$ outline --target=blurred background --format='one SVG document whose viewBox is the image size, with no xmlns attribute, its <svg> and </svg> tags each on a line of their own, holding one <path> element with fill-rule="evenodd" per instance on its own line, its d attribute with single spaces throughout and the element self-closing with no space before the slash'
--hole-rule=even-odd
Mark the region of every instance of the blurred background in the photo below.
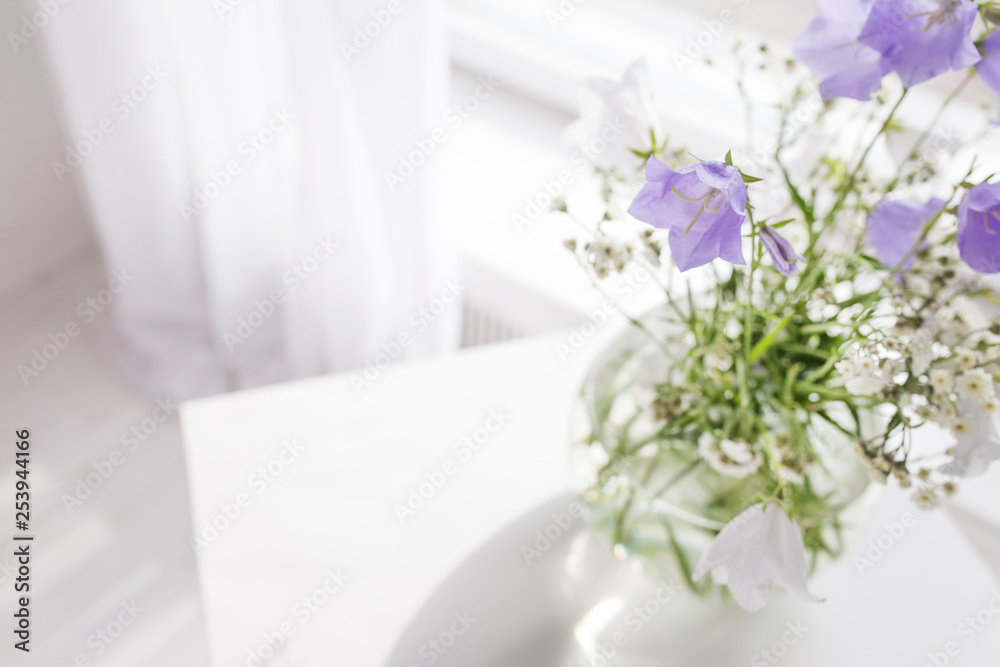
<svg viewBox="0 0 1000 667">
<path fill-rule="evenodd" d="M 35 562 L 38 648 L 25 664 L 70 665 L 82 654 L 107 665 L 207 665 L 177 407 L 184 400 L 364 367 L 396 333 L 414 326 L 413 342 L 399 350 L 399 359 L 425 357 L 567 327 L 583 320 L 595 297 L 561 246 L 566 230 L 544 218 L 554 176 L 571 164 L 573 150 L 559 139 L 576 114 L 578 81 L 596 74 L 615 76 L 643 55 L 666 96 L 664 112 L 691 146 L 715 152 L 737 132 L 730 120 L 732 94 L 706 70 L 678 65 L 696 35 L 727 11 L 734 21 L 693 55 L 722 58 L 738 32 L 790 42 L 815 13 L 815 2 L 793 0 L 36 0 L 0 2 L 0 83 L 4 92 L 0 119 L 0 303 L 0 399 L 7 429 L 30 428 L 36 450 L 34 522 L 46 545 Z M 115 643 L 94 638 L 128 599 L 142 601 L 142 622 Z M 8 611 L 12 559 L 0 555 L 3 610 Z M 455 304 L 411 319 L 436 298 Z M 14 470 L 4 456 L 2 488 L 8 488 Z"/>
</svg>

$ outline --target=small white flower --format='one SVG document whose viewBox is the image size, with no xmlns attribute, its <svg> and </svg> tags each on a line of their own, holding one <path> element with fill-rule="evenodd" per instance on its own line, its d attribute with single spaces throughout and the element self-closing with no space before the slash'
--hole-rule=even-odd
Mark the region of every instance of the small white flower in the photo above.
<svg viewBox="0 0 1000 667">
<path fill-rule="evenodd" d="M 942 323 L 947 323 L 951 322 L 956 318 L 957 314 L 955 310 L 949 306 L 945 306 L 938 309 L 935 314 L 938 320 Z"/>
<path fill-rule="evenodd" d="M 746 464 L 754 459 L 754 454 L 745 442 L 739 442 L 727 439 L 723 439 L 718 445 L 723 454 L 733 461 L 739 464 Z"/>
<path fill-rule="evenodd" d="M 883 370 L 885 377 L 893 378 L 906 370 L 905 365 L 905 361 L 902 359 L 892 359 L 888 360 L 885 360 L 883 364 Z"/>
<path fill-rule="evenodd" d="M 971 421 L 966 417 L 956 417 L 951 421 L 950 428 L 951 432 L 957 437 L 960 437 L 966 435 L 971 432 L 973 425 Z"/>
<path fill-rule="evenodd" d="M 926 421 L 928 420 L 932 420 L 936 417 L 937 410 L 934 406 L 930 405 L 924 405 L 917 408 L 916 413 L 919 418 Z"/>
<path fill-rule="evenodd" d="M 933 292 L 933 287 L 930 281 L 923 277 L 915 274 L 911 274 L 907 276 L 906 283 L 906 287 L 909 291 L 918 296 L 925 297 L 931 296 Z"/>
<path fill-rule="evenodd" d="M 954 379 L 953 373 L 947 370 L 940 369 L 931 371 L 930 376 L 930 384 L 936 392 L 947 393 L 953 389 Z"/>
<path fill-rule="evenodd" d="M 879 377 L 874 375 L 857 375 L 846 380 L 845 385 L 846 389 L 851 393 L 857 395 L 872 395 L 877 393 L 885 386 L 885 382 Z"/>
<path fill-rule="evenodd" d="M 816 602 L 821 600 L 808 591 L 806 553 L 801 531 L 797 523 L 788 517 L 779 505 L 772 503 L 765 508 L 760 504 L 752 506 L 727 524 L 703 554 L 693 572 L 693 578 L 698 581 L 711 571 L 716 582 L 725 582 L 737 603 L 746 611 L 759 611 L 767 602 L 772 584 L 776 581 L 803 599 Z"/>
<path fill-rule="evenodd" d="M 878 369 L 878 363 L 873 359 L 869 357 L 860 357 L 856 363 L 856 373 L 860 375 L 873 375 Z"/>
<path fill-rule="evenodd" d="M 1000 409 L 1000 401 L 997 397 L 992 397 L 984 402 L 982 406 L 985 411 L 989 413 L 997 413 Z"/>
<path fill-rule="evenodd" d="M 968 369 L 972 368 L 978 364 L 980 360 L 979 354 L 977 352 L 964 348 L 956 348 L 954 351 L 954 356 L 955 362 L 961 369 Z"/>
<path fill-rule="evenodd" d="M 745 478 L 757 472 L 763 462 L 760 453 L 753 451 L 747 443 L 725 439 L 718 443 L 709 433 L 703 433 L 699 440 L 698 452 L 701 458 L 708 463 L 712 469 L 723 475 L 739 479 Z"/>
<path fill-rule="evenodd" d="M 974 369 L 963 372 L 958 378 L 956 384 L 956 392 L 961 399 L 970 400 L 975 400 L 984 402 L 996 396 L 993 384 L 993 378 L 982 369 Z"/>
<path fill-rule="evenodd" d="M 802 471 L 789 467 L 781 463 L 780 469 L 783 476 L 789 483 L 801 485 L 805 483 L 805 477 Z"/>
<path fill-rule="evenodd" d="M 856 367 L 853 361 L 849 359 L 844 359 L 836 364 L 836 368 L 839 374 L 846 377 L 854 376 L 856 372 Z"/>
<path fill-rule="evenodd" d="M 633 248 L 619 239 L 603 237 L 594 241 L 591 249 L 593 256 L 592 260 L 595 272 L 602 277 L 609 275 L 613 271 L 619 273 L 623 272 L 633 255 Z"/>
<path fill-rule="evenodd" d="M 952 422 L 958 415 L 957 411 L 952 403 L 946 400 L 938 404 L 936 412 L 932 419 L 939 425 L 946 428 L 950 428 Z"/>
<path fill-rule="evenodd" d="M 929 487 L 923 487 L 914 492 L 912 499 L 918 508 L 924 511 L 930 511 L 940 506 L 941 502 L 941 498 L 933 488 Z"/>
</svg>

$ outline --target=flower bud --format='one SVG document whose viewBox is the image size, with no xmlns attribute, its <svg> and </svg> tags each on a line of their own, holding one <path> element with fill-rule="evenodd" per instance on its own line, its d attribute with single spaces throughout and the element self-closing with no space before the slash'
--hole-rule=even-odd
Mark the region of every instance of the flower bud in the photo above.
<svg viewBox="0 0 1000 667">
<path fill-rule="evenodd" d="M 1000 25 L 1000 5 L 996 4 L 991 4 L 982 8 L 984 17 L 990 22 L 996 25 Z"/>
</svg>

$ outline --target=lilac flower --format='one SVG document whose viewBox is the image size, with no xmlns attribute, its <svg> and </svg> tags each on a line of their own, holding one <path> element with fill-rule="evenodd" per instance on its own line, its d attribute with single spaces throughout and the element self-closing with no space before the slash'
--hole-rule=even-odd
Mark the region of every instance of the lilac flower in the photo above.
<svg viewBox="0 0 1000 667">
<path fill-rule="evenodd" d="M 676 264 L 683 271 L 704 265 L 719 257 L 735 264 L 745 264 L 742 249 L 741 226 L 746 217 L 747 195 L 746 186 L 739 171 L 732 166 L 722 162 L 700 162 L 675 170 L 652 156 L 646 164 L 647 183 L 632 202 L 628 212 L 637 219 L 653 226 L 670 230 L 668 241 Z"/>
<path fill-rule="evenodd" d="M 972 66 L 982 59 L 970 34 L 978 12 L 978 6 L 970 0 L 876 0 L 858 40 L 881 53 L 885 65 L 898 73 L 904 85 L 908 88 L 946 72 Z"/>
<path fill-rule="evenodd" d="M 820 0 L 821 13 L 805 30 L 794 45 L 794 54 L 821 79 L 820 91 L 824 101 L 839 97 L 846 97 L 862 100 L 869 100 L 872 93 L 880 89 L 883 76 L 889 72 L 880 52 L 858 41 L 859 36 L 868 18 L 874 0 Z"/>
<path fill-rule="evenodd" d="M 925 203 L 906 200 L 889 201 L 885 200 L 879 202 L 869 216 L 867 223 L 867 239 L 874 248 L 882 264 L 891 269 L 896 269 L 905 258 L 910 255 L 902 269 L 909 269 L 915 260 L 911 253 L 922 235 L 924 225 L 946 205 L 945 200 L 933 199 Z M 922 248 L 928 245 L 925 239 Z"/>
<path fill-rule="evenodd" d="M 1000 459 L 1000 438 L 992 414 L 977 406 L 971 401 L 964 401 L 960 407 L 961 414 L 969 418 L 969 429 L 957 437 L 954 456 L 952 461 L 939 467 L 939 472 L 960 477 L 969 477 L 983 475 L 993 461 Z"/>
<path fill-rule="evenodd" d="M 772 503 L 765 508 L 760 504 L 750 507 L 725 526 L 702 556 L 693 573 L 693 578 L 700 581 L 710 570 L 717 583 L 725 582 L 738 604 L 746 611 L 758 611 L 767 603 L 773 581 L 777 581 L 806 601 L 823 601 L 810 593 L 807 587 L 807 566 L 805 549 L 800 528 L 779 505 Z"/>
<path fill-rule="evenodd" d="M 981 273 L 1000 273 L 1000 183 L 993 184 L 983 183 L 969 190 L 959 207 L 957 241 L 961 258 L 973 269 Z"/>
<path fill-rule="evenodd" d="M 1000 31 L 994 31 L 983 41 L 983 48 L 985 53 L 985 57 L 979 64 L 977 68 L 977 72 L 982 79 L 995 91 L 1000 95 Z"/>
<path fill-rule="evenodd" d="M 761 231 L 760 237 L 761 241 L 771 258 L 776 269 L 782 274 L 789 277 L 799 273 L 801 269 L 797 264 L 806 262 L 804 257 L 797 253 L 790 242 L 771 227 L 764 227 Z"/>
</svg>

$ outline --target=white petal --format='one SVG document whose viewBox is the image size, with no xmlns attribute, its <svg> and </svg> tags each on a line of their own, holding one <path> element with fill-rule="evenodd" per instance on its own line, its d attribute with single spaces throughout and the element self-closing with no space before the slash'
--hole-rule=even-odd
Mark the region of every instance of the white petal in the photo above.
<svg viewBox="0 0 1000 667">
<path fill-rule="evenodd" d="M 987 470 L 991 462 L 1000 459 L 1000 438 L 992 415 L 970 401 L 965 401 L 960 407 L 961 412 L 972 423 L 968 432 L 956 438 L 955 454 L 952 461 L 939 467 L 939 473 L 961 477 L 969 477 L 981 475 Z"/>
<path fill-rule="evenodd" d="M 759 503 L 746 510 L 725 526 L 700 559 L 693 573 L 693 578 L 698 581 L 709 572 L 725 571 L 728 586 L 735 600 L 746 611 L 757 611 L 767 603 L 772 583 L 777 581 L 802 598 L 811 601 L 822 601 L 808 591 L 806 555 L 801 531 L 796 523 L 790 519 L 779 505 L 772 503 L 764 511 Z"/>
</svg>

